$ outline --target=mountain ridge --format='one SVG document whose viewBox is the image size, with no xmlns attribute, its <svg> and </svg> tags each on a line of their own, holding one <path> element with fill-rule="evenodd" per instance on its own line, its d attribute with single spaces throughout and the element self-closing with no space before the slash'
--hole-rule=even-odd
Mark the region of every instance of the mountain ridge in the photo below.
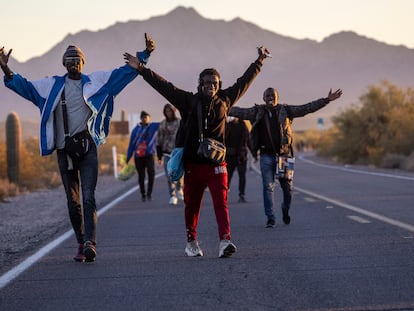
<svg viewBox="0 0 414 311">
<path fill-rule="evenodd" d="M 164 15 L 153 16 L 145 20 L 131 20 L 127 22 L 119 22 L 98 31 L 83 30 L 73 34 L 69 34 L 44 54 L 21 63 L 11 57 L 10 66 L 13 71 L 21 73 L 28 79 L 38 79 L 44 76 L 65 74 L 65 69 L 61 64 L 61 57 L 68 44 L 74 44 L 82 48 L 86 56 L 85 73 L 100 70 L 106 70 L 123 65 L 123 52 L 127 51 L 131 53 L 144 48 L 144 32 L 148 32 L 155 40 L 157 48 L 151 57 L 148 66 L 180 88 L 196 92 L 198 74 L 206 67 L 214 67 L 220 72 L 224 87 L 230 86 L 257 57 L 256 46 L 264 45 L 271 50 L 273 58 L 266 60 L 261 72 L 245 95 L 237 104 L 244 107 L 262 103 L 263 90 L 270 86 L 275 87 L 280 92 L 280 102 L 290 104 L 302 104 L 318 98 L 327 96 L 329 89 L 341 88 L 344 93 L 342 97 L 316 113 L 294 121 L 294 129 L 299 130 L 317 127 L 317 118 L 324 118 L 328 127 L 330 118 L 350 105 L 356 103 L 370 85 L 376 85 L 385 80 L 403 88 L 412 86 L 412 72 L 414 72 L 414 50 L 403 46 L 389 45 L 350 31 L 342 31 L 326 37 L 320 42 L 309 39 L 297 39 L 281 35 L 238 18 L 228 21 L 204 18 L 195 9 L 180 6 Z M 152 120 L 156 121 L 162 119 L 162 107 L 167 101 L 153 90 L 141 77 L 137 77 L 115 100 L 114 120 L 120 120 L 121 111 L 138 114 L 143 108 L 152 115 Z M 3 86 L 0 90 L 0 99 L 5 116 L 9 111 L 16 111 L 22 120 L 38 120 L 39 112 L 36 107 Z"/>
</svg>

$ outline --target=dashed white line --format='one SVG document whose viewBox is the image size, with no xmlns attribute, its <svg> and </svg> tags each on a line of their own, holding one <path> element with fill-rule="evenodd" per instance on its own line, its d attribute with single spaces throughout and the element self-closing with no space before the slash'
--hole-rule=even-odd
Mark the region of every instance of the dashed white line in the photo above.
<svg viewBox="0 0 414 311">
<path fill-rule="evenodd" d="M 305 194 L 321 200 L 352 211 L 357 213 L 377 220 L 386 223 L 406 230 L 414 233 L 414 226 L 397 220 L 392 219 L 376 213 L 368 211 L 334 199 L 312 192 L 295 186 L 295 190 Z"/>
<path fill-rule="evenodd" d="M 348 218 L 353 220 L 359 223 L 363 224 L 367 223 L 371 223 L 372 222 L 368 220 L 359 216 L 354 215 L 351 215 L 347 216 Z"/>
<path fill-rule="evenodd" d="M 398 179 L 414 181 L 414 177 L 391 174 L 379 172 L 373 172 L 360 170 L 351 168 L 348 166 L 341 167 L 325 164 L 318 163 L 311 160 L 307 159 L 303 156 L 299 156 L 300 160 L 307 163 L 317 166 L 332 169 L 345 171 L 355 173 L 369 175 L 385 177 L 388 177 Z"/>
</svg>

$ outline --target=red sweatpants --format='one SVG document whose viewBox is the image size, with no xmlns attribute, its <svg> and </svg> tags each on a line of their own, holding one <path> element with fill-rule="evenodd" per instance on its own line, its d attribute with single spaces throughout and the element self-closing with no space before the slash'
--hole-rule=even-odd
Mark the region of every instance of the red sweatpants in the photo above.
<svg viewBox="0 0 414 311">
<path fill-rule="evenodd" d="M 199 220 L 201 205 L 206 187 L 208 187 L 212 198 L 218 230 L 219 239 L 230 239 L 230 222 L 228 206 L 227 172 L 226 163 L 220 165 L 208 164 L 199 164 L 189 163 L 185 164 L 184 187 L 185 219 L 187 235 L 187 240 L 189 241 L 197 238 L 197 225 Z"/>
</svg>

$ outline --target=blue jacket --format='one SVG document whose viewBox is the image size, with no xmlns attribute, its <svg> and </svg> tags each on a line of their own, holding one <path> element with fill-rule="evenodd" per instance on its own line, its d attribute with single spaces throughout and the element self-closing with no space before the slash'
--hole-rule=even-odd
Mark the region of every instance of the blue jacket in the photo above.
<svg viewBox="0 0 414 311">
<path fill-rule="evenodd" d="M 94 72 L 88 75 L 82 74 L 82 86 L 85 102 L 92 111 L 92 115 L 87 124 L 88 129 L 94 141 L 97 146 L 104 143 L 109 132 L 110 121 L 112 116 L 113 110 L 114 97 L 124 89 L 138 74 L 137 70 L 126 64 L 111 71 L 102 71 Z M 51 154 L 55 149 L 54 116 L 53 112 L 60 100 L 61 93 L 64 87 L 65 78 L 67 74 L 63 76 L 55 76 L 33 81 L 29 81 L 15 72 L 11 80 L 4 77 L 5 86 L 9 88 L 33 103 L 39 108 L 41 116 L 40 123 L 40 152 L 42 156 Z M 145 55 L 139 53 L 139 57 L 141 61 L 146 62 Z"/>
<path fill-rule="evenodd" d="M 126 162 L 128 163 L 132 156 L 133 156 L 138 145 L 144 141 L 146 142 L 146 146 L 145 156 L 154 155 L 156 154 L 157 138 L 157 132 L 160 124 L 159 122 L 155 123 L 151 122 L 147 126 L 143 126 L 139 124 L 135 126 L 131 133 L 127 154 Z"/>
</svg>

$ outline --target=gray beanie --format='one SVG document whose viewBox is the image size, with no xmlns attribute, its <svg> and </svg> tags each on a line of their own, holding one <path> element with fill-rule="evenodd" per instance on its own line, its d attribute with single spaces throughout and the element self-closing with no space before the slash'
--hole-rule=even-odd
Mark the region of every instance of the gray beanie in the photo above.
<svg viewBox="0 0 414 311">
<path fill-rule="evenodd" d="M 83 65 L 85 62 L 85 57 L 83 51 L 79 48 L 73 45 L 69 45 L 63 55 L 62 62 L 65 67 L 65 58 L 68 57 L 80 57 L 82 61 Z"/>
</svg>

